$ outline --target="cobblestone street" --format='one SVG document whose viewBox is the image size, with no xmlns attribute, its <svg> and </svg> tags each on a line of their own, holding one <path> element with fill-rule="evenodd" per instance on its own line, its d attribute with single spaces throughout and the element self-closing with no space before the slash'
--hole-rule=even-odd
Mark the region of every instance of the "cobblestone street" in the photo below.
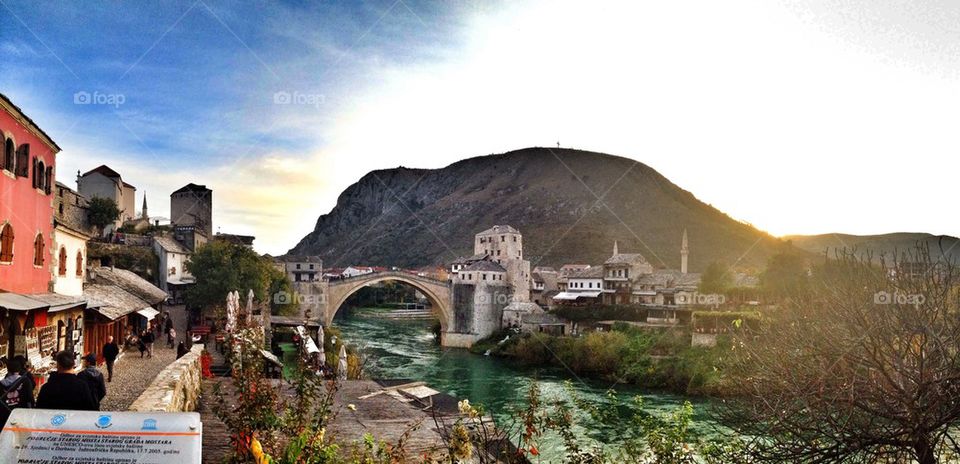
<svg viewBox="0 0 960 464">
<path fill-rule="evenodd" d="M 140 357 L 139 351 L 134 347 L 124 351 L 122 357 L 115 363 L 113 381 L 107 384 L 107 394 L 101 403 L 101 411 L 125 411 L 157 376 L 167 366 L 176 359 L 176 344 L 173 349 L 166 347 L 166 335 L 161 335 L 154 345 L 152 358 Z M 165 307 L 164 311 L 169 311 L 174 322 L 174 327 L 177 332 L 177 342 L 183 340 L 186 333 L 186 312 L 182 305 Z M 106 368 L 103 364 L 100 368 L 106 378 Z"/>
</svg>

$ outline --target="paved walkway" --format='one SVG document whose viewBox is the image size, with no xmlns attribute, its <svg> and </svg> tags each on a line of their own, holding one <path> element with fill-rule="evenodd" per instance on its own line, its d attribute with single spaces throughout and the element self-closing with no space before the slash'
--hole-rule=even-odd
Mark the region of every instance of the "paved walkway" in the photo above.
<svg viewBox="0 0 960 464">
<path fill-rule="evenodd" d="M 113 381 L 107 384 L 107 394 L 101 403 L 101 411 L 125 411 L 136 400 L 163 369 L 176 359 L 176 346 L 172 349 L 166 347 L 166 336 L 162 335 L 154 345 L 152 358 L 140 357 L 139 351 L 134 348 L 125 351 L 121 358 L 115 363 Z M 164 309 L 170 312 L 178 338 L 178 342 L 182 340 L 186 332 L 186 312 L 183 306 L 172 306 Z M 106 367 L 102 366 L 101 370 L 106 377 Z"/>
</svg>

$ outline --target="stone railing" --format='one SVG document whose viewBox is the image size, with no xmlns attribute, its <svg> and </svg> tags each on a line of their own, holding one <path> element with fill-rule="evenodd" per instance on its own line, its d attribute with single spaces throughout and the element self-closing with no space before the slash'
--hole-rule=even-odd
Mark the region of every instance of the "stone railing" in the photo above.
<svg viewBox="0 0 960 464">
<path fill-rule="evenodd" d="M 193 346 L 192 350 L 162 370 L 146 389 L 129 407 L 129 411 L 148 412 L 191 412 L 195 410 L 198 398 L 200 394 L 202 378 L 201 373 L 201 355 L 203 346 L 199 344 Z"/>
</svg>

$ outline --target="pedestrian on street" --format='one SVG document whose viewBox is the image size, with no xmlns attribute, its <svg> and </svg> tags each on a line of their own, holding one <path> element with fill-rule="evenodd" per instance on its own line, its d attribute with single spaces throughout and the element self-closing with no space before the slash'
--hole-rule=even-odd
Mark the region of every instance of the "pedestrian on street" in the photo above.
<svg viewBox="0 0 960 464">
<path fill-rule="evenodd" d="M 32 373 L 29 369 L 29 363 L 24 355 L 17 355 L 12 359 L 18 362 L 21 369 L 19 373 L 23 376 L 28 384 L 28 388 L 30 392 L 29 399 L 30 404 L 26 407 L 34 408 L 36 405 L 34 394 L 36 390 L 36 382 Z"/>
<path fill-rule="evenodd" d="M 21 359 L 13 358 L 7 364 L 7 375 L 0 382 L 0 389 L 3 395 L 0 404 L 0 429 L 4 426 L 13 409 L 25 407 L 28 408 L 32 407 L 34 402 L 32 389 L 33 381 L 20 373 L 25 370 L 24 369 Z"/>
<path fill-rule="evenodd" d="M 143 331 L 140 336 L 140 337 L 137 338 L 137 343 L 138 349 L 141 355 L 141 358 L 143 358 L 146 351 L 146 345 L 144 341 L 144 338 L 147 332 Z"/>
<path fill-rule="evenodd" d="M 102 349 L 102 356 L 104 357 L 108 373 L 107 382 L 111 382 L 112 380 L 114 364 L 120 352 L 118 344 L 114 342 L 113 336 L 108 336 L 107 342 Z"/>
<path fill-rule="evenodd" d="M 152 358 L 153 346 L 155 339 L 153 332 L 147 331 L 141 338 L 141 339 L 145 346 L 145 350 L 148 358 Z"/>
<path fill-rule="evenodd" d="M 168 333 L 173 327 L 173 322 L 171 317 L 169 311 L 165 311 L 164 316 L 164 328 Z"/>
<path fill-rule="evenodd" d="M 170 349 L 174 348 L 174 346 L 176 339 L 176 335 L 177 335 L 175 330 L 172 326 L 168 329 L 167 334 L 167 344 Z"/>
<path fill-rule="evenodd" d="M 95 354 L 89 353 L 83 359 L 85 368 L 77 374 L 77 377 L 85 381 L 88 385 L 96 400 L 97 407 L 98 411 L 100 403 L 106 394 L 106 388 L 104 379 L 102 374 L 96 367 L 97 358 Z"/>
<path fill-rule="evenodd" d="M 74 373 L 75 364 L 74 353 L 67 351 L 60 351 L 54 356 L 57 368 L 56 372 L 51 373 L 47 381 L 41 388 L 37 398 L 37 407 L 42 409 L 73 410 L 88 410 L 95 411 L 99 409 L 98 404 L 86 381 L 80 378 Z"/>
</svg>

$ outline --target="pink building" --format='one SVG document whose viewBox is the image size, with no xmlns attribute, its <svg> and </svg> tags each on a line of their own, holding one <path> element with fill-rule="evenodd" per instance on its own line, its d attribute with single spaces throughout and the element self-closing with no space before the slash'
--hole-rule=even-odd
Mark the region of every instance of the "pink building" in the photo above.
<svg viewBox="0 0 960 464">
<path fill-rule="evenodd" d="M 53 259 L 52 243 L 53 223 L 53 201 L 56 155 L 61 149 L 52 139 L 4 95 L 0 94 L 0 128 L 2 148 L 0 159 L 0 292 L 7 292 L 27 294 L 50 292 L 51 270 Z"/>
</svg>

